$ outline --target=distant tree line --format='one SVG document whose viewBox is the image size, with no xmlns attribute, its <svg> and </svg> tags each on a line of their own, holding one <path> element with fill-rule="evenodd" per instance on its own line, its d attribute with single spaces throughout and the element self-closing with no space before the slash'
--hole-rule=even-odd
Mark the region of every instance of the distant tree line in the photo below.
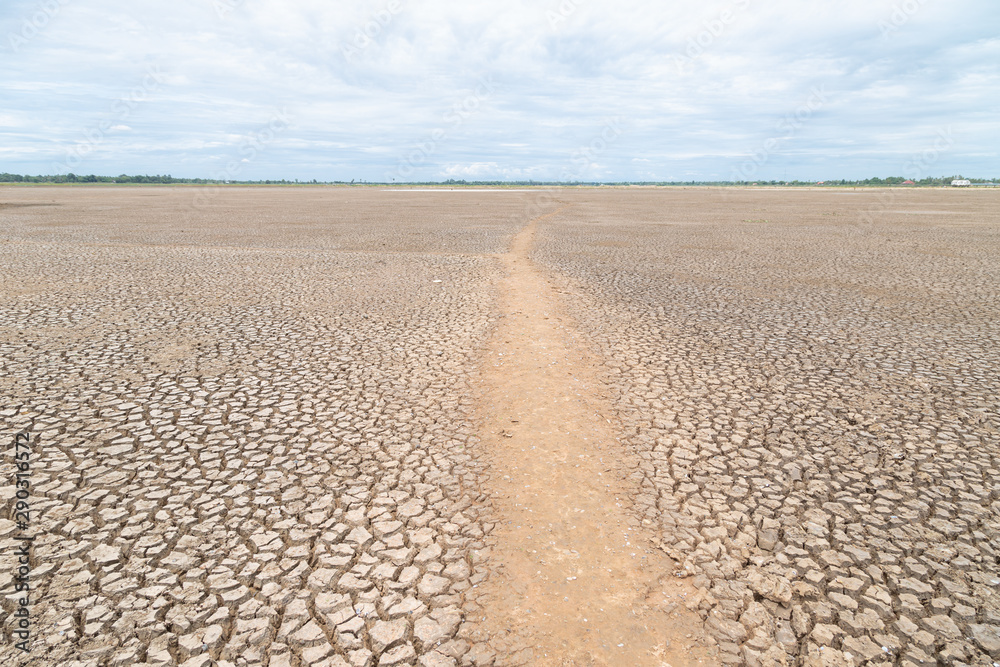
<svg viewBox="0 0 1000 667">
<path fill-rule="evenodd" d="M 822 185 L 837 186 L 895 186 L 910 182 L 918 186 L 950 186 L 953 180 L 967 179 L 960 175 L 944 177 L 928 177 L 916 180 L 896 176 L 884 178 L 873 177 L 868 179 L 855 181 L 837 180 L 825 181 Z M 1000 179 L 967 178 L 973 183 L 998 183 Z"/>
<path fill-rule="evenodd" d="M 474 186 L 492 185 L 499 186 L 542 186 L 565 185 L 592 186 L 619 186 L 636 185 L 659 186 L 799 186 L 803 187 L 830 186 L 895 186 L 911 182 L 916 186 L 950 186 L 953 180 L 967 178 L 960 175 L 944 177 L 929 177 L 914 181 L 904 177 L 870 178 L 862 180 L 848 180 L 804 181 L 800 180 L 784 181 L 779 180 L 735 181 L 652 181 L 594 182 L 587 181 L 559 182 L 536 181 L 532 180 L 520 181 L 470 181 L 450 179 L 435 185 Z M 1000 179 L 968 178 L 971 183 L 1000 183 Z M 408 183 L 404 185 L 429 185 L 432 183 Z"/>
<path fill-rule="evenodd" d="M 479 186 L 489 185 L 504 186 L 543 186 L 566 185 L 591 186 L 622 186 L 635 185 L 658 186 L 747 186 L 751 185 L 766 186 L 892 186 L 905 184 L 910 180 L 903 177 L 893 177 L 881 178 L 876 177 L 862 180 L 792 181 L 771 180 L 741 181 L 649 181 L 595 182 L 589 181 L 555 182 L 527 180 L 523 181 L 470 181 L 450 179 L 440 183 L 407 183 L 403 185 L 434 185 Z M 917 186 L 950 186 L 952 180 L 967 178 L 960 176 L 926 178 L 912 182 Z M 1000 183 L 1000 179 L 986 179 L 968 178 L 973 183 Z"/>
<path fill-rule="evenodd" d="M 391 185 L 471 187 L 480 186 L 523 187 L 578 186 L 744 186 L 755 185 L 759 186 L 828 187 L 899 186 L 910 182 L 905 177 L 894 176 L 885 178 L 874 177 L 862 180 L 790 181 L 766 180 L 750 181 L 629 181 L 613 182 L 579 181 L 483 180 L 471 181 L 451 179 L 444 181 L 395 182 Z M 40 175 L 36 176 L 5 173 L 0 173 L 0 183 L 41 183 L 62 184 L 93 183 L 116 184 L 183 184 L 206 185 L 228 184 L 247 185 L 353 185 L 354 181 L 338 181 L 260 180 L 230 181 L 195 178 L 176 178 L 169 175 L 130 175 L 108 176 L 67 174 L 63 175 Z M 913 181 L 913 186 L 933 187 L 950 185 L 952 180 L 965 178 L 973 183 L 1000 183 L 1000 179 L 969 178 L 959 175 L 944 177 L 929 177 Z M 360 181 L 359 185 L 390 185 L 386 183 Z"/>
<path fill-rule="evenodd" d="M 221 184 L 225 183 L 248 184 L 320 184 L 317 180 L 308 181 L 288 180 L 228 181 L 213 179 L 189 178 L 176 178 L 169 175 L 128 175 L 124 174 L 117 176 L 79 175 L 71 173 L 63 175 L 39 175 L 35 176 L 6 173 L 0 173 L 0 183 L 46 183 L 63 184 L 84 183 L 139 184 Z M 343 184 L 343 182 L 325 182 L 322 184 Z"/>
</svg>

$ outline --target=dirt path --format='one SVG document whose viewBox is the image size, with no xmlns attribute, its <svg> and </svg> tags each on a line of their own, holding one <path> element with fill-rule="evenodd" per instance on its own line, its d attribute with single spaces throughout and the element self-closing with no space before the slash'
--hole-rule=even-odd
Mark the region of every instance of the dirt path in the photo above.
<svg viewBox="0 0 1000 667">
<path fill-rule="evenodd" d="M 502 288 L 504 317 L 489 348 L 483 379 L 482 409 L 484 449 L 490 468 L 490 489 L 500 522 L 491 535 L 493 572 L 477 601 L 483 606 L 483 629 L 498 655 L 497 664 L 566 665 L 712 665 L 704 647 L 690 647 L 703 633 L 700 618 L 683 606 L 693 587 L 672 575 L 677 565 L 651 545 L 652 532 L 641 526 L 629 511 L 628 454 L 618 440 L 611 411 L 595 372 L 597 365 L 574 335 L 572 325 L 559 307 L 555 291 L 529 259 L 537 222 L 560 211 L 531 222 L 514 240 L 510 252 L 502 256 L 508 273 Z"/>
</svg>

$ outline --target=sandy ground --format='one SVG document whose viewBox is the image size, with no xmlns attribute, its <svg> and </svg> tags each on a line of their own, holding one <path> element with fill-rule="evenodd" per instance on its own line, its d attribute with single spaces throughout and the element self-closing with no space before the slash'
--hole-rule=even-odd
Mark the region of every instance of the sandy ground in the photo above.
<svg viewBox="0 0 1000 667">
<path fill-rule="evenodd" d="M 507 276 L 501 286 L 502 321 L 491 340 L 481 387 L 484 452 L 492 482 L 487 484 L 500 523 L 489 540 L 496 571 L 474 599 L 483 610 L 483 631 L 503 663 L 549 665 L 697 665 L 708 657 L 708 651 L 688 639 L 705 637 L 700 618 L 684 606 L 695 587 L 674 576 L 679 567 L 655 546 L 650 520 L 637 521 L 630 505 L 635 489 L 623 481 L 630 456 L 619 439 L 606 389 L 595 375 L 596 363 L 574 335 L 574 327 L 559 307 L 557 293 L 529 259 L 538 223 L 565 210 L 568 206 L 534 220 L 515 237 L 510 252 L 503 256 Z"/>
<path fill-rule="evenodd" d="M 4 440 L 31 429 L 32 653 L 23 656 L 11 642 L 18 604 L 13 589 L 17 524 L 0 519 L 0 573 L 4 664 L 163 665 L 816 664 L 991 665 L 1000 658 L 1000 386 L 1000 303 L 1000 193 L 984 191 L 621 189 L 435 193 L 322 188 L 1 188 L 0 198 L 0 320 Z M 13 461 L 4 451 L 2 501 L 14 513 Z"/>
</svg>

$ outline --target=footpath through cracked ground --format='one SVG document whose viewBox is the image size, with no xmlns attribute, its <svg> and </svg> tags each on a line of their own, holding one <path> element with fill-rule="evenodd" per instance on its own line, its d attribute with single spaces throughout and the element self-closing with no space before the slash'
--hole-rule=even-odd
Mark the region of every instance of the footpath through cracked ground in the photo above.
<svg viewBox="0 0 1000 667">
<path fill-rule="evenodd" d="M 482 609 L 481 625 L 472 635 L 487 640 L 503 664 L 567 665 L 698 665 L 709 654 L 686 640 L 704 634 L 697 614 L 679 607 L 695 589 L 673 576 L 678 566 L 656 548 L 650 520 L 637 521 L 630 505 L 637 488 L 622 482 L 621 471 L 635 467 L 610 418 L 613 412 L 592 360 L 559 306 L 556 292 L 529 258 L 539 220 L 559 215 L 566 207 L 533 221 L 514 238 L 510 252 L 502 256 L 507 276 L 501 286 L 501 322 L 492 336 L 482 380 L 483 454 L 492 483 L 487 483 L 498 523 L 490 538 L 492 574 L 479 593 L 466 595 Z M 470 613 L 470 627 L 480 619 Z"/>
<path fill-rule="evenodd" d="M 227 188 L 205 194 L 189 188 L 2 188 L 0 194 L 0 381 L 4 440 L 27 428 L 38 441 L 32 472 L 32 653 L 14 649 L 14 467 L 7 447 L 0 466 L 1 663 L 16 665 L 511 665 L 515 664 L 994 665 L 1000 661 L 1000 220 L 998 192 L 802 190 L 596 189 L 413 192 L 334 188 Z"/>
</svg>

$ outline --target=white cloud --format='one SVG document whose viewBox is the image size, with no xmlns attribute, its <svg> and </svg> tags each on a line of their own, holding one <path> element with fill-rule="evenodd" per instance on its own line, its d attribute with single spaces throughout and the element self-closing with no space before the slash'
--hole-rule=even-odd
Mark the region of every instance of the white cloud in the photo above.
<svg viewBox="0 0 1000 667">
<path fill-rule="evenodd" d="M 995 158 L 981 148 L 1000 139 L 1000 17 L 991 0 L 926 3 L 901 19 L 890 0 L 805 3 L 788 0 L 713 0 L 701 3 L 582 0 L 554 27 L 547 12 L 559 11 L 561 0 L 456 3 L 443 0 L 300 0 L 230 0 L 222 17 L 203 0 L 178 0 L 168 5 L 66 2 L 29 40 L 20 35 L 38 3 L 18 0 L 0 6 L 0 48 L 6 48 L 0 83 L 6 95 L 0 129 L 5 150 L 0 170 L 45 173 L 88 133 L 110 121 L 101 145 L 83 159 L 78 171 L 113 174 L 138 170 L 202 177 L 230 159 L 240 161 L 239 142 L 285 107 L 295 121 L 248 161 L 240 174 L 247 178 L 383 179 L 438 130 L 446 131 L 413 169 L 412 178 L 557 178 L 612 115 L 625 118 L 627 129 L 586 173 L 614 180 L 724 174 L 775 134 L 817 86 L 826 85 L 830 97 L 760 167 L 756 177 L 836 178 L 891 174 L 941 126 L 954 126 L 956 142 L 934 166 L 941 171 L 997 176 Z M 490 77 L 496 88 L 455 124 L 447 114 L 472 96 L 483 77 Z M 148 85 L 150 68 L 158 72 L 155 86 Z"/>
</svg>

